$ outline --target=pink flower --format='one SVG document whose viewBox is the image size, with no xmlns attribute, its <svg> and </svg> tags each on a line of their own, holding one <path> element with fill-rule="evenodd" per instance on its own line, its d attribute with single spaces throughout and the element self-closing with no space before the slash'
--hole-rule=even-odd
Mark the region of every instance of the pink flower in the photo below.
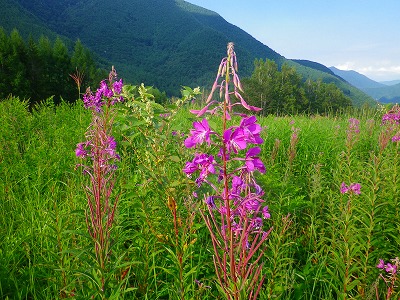
<svg viewBox="0 0 400 300">
<path fill-rule="evenodd" d="M 269 210 L 268 206 L 264 206 L 262 210 L 262 214 L 265 219 L 269 219 L 271 216 L 269 212 Z"/>
<path fill-rule="evenodd" d="M 196 184 L 197 183 L 199 187 L 204 181 L 210 173 L 214 174 L 216 173 L 215 169 L 215 165 L 216 163 L 213 156 L 211 155 L 206 154 L 202 153 L 204 154 L 196 154 L 194 160 L 193 158 L 192 162 L 187 162 L 183 171 L 189 178 L 195 171 L 200 171 L 199 176 L 196 180 Z"/>
<path fill-rule="evenodd" d="M 262 129 L 262 128 L 259 124 L 255 123 L 257 122 L 257 118 L 254 116 L 249 116 L 251 117 L 243 118 L 241 121 L 239 127 L 243 131 L 243 135 L 247 137 L 246 138 L 247 142 L 255 144 L 262 144 L 264 140 L 260 137 L 260 133 Z"/>
<path fill-rule="evenodd" d="M 120 94 L 122 91 L 123 84 L 123 80 L 121 79 L 118 81 L 113 82 L 113 89 L 115 94 Z"/>
<path fill-rule="evenodd" d="M 397 266 L 395 265 L 393 265 L 389 263 L 387 263 L 385 269 L 385 270 L 387 273 L 396 274 L 397 270 Z"/>
<path fill-rule="evenodd" d="M 77 147 L 75 152 L 77 157 L 80 157 L 85 158 L 88 154 L 88 153 L 85 149 L 86 143 L 79 143 L 78 142 Z"/>
<path fill-rule="evenodd" d="M 227 147 L 227 149 L 229 153 L 233 151 L 234 153 L 238 153 L 238 150 L 246 149 L 247 145 L 246 136 L 239 130 L 237 129 L 232 132 L 231 128 L 225 131 L 223 135 L 223 141 Z"/>
<path fill-rule="evenodd" d="M 343 182 L 342 182 L 340 190 L 341 193 L 344 194 L 350 192 L 351 192 L 357 195 L 361 194 L 361 185 L 358 183 L 351 183 L 350 186 L 348 186 Z"/>
<path fill-rule="evenodd" d="M 353 183 L 350 185 L 350 189 L 354 192 L 353 193 L 358 195 L 361 194 L 360 188 L 361 190 L 361 185 L 358 183 Z"/>
<path fill-rule="evenodd" d="M 262 150 L 258 147 L 254 147 L 254 148 L 249 149 L 247 153 L 246 152 L 246 156 L 245 160 L 246 160 L 245 164 L 247 168 L 248 172 L 252 172 L 256 170 L 258 170 L 262 173 L 264 174 L 266 171 L 265 167 L 263 163 L 259 157 L 257 156 L 260 152 Z"/>
<path fill-rule="evenodd" d="M 241 192 L 246 186 L 240 177 L 236 176 L 235 175 L 232 179 L 232 188 L 230 192 L 230 196 L 232 197 L 236 197 L 240 195 Z"/>
<path fill-rule="evenodd" d="M 397 273 L 398 263 L 398 258 L 394 259 L 391 260 L 395 263 L 394 264 L 388 263 L 386 265 L 383 259 L 379 259 L 379 262 L 377 266 L 376 267 L 380 269 L 387 271 L 385 272 L 392 274 L 390 275 L 394 275 Z"/>
<path fill-rule="evenodd" d="M 349 191 L 349 187 L 343 182 L 342 182 L 340 190 L 341 193 L 344 194 L 348 192 Z"/>
<path fill-rule="evenodd" d="M 400 142 L 400 135 L 396 135 L 392 137 L 392 142 Z"/>
<path fill-rule="evenodd" d="M 191 130 L 190 135 L 184 142 L 184 143 L 187 148 L 191 148 L 206 141 L 209 145 L 211 144 L 210 135 L 214 133 L 210 128 L 207 119 L 204 119 L 200 122 L 194 122 L 193 125 L 194 129 Z"/>
<path fill-rule="evenodd" d="M 260 137 L 260 133 L 262 128 L 258 123 L 257 125 L 257 120 L 255 116 L 249 116 L 251 117 L 246 117 L 242 119 L 240 125 L 236 127 L 236 126 L 230 128 L 225 131 L 223 135 L 223 140 L 227 147 L 229 153 L 233 152 L 238 154 L 238 150 L 242 150 L 247 147 L 247 143 L 258 144 L 262 144 L 264 140 Z"/>
<path fill-rule="evenodd" d="M 379 263 L 376 267 L 380 269 L 384 269 L 385 267 L 385 263 L 383 259 L 379 259 Z"/>
<path fill-rule="evenodd" d="M 100 88 L 98 90 L 99 94 L 105 97 L 110 98 L 114 95 L 113 91 L 110 89 L 109 88 L 105 80 L 102 80 L 100 84 Z"/>
</svg>

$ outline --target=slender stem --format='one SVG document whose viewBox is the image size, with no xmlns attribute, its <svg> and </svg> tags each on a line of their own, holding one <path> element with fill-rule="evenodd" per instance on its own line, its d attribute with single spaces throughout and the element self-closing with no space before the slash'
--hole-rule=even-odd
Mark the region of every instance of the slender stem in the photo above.
<svg viewBox="0 0 400 300">
<path fill-rule="evenodd" d="M 222 155 L 223 165 L 224 191 L 223 197 L 224 199 L 224 204 L 226 208 L 227 233 L 225 233 L 229 236 L 225 236 L 225 240 L 229 240 L 228 248 L 229 250 L 229 256 L 230 274 L 234 284 L 233 285 L 234 291 L 233 291 L 235 299 L 238 297 L 237 292 L 237 284 L 236 267 L 234 253 L 234 243 L 232 231 L 231 214 L 230 208 L 229 193 L 229 184 L 227 168 L 227 147 L 225 143 L 223 143 L 223 151 Z M 229 51 L 226 63 L 225 86 L 225 98 L 223 102 L 223 132 L 225 132 L 227 128 L 227 120 L 228 106 L 229 88 L 230 78 L 231 56 Z"/>
</svg>

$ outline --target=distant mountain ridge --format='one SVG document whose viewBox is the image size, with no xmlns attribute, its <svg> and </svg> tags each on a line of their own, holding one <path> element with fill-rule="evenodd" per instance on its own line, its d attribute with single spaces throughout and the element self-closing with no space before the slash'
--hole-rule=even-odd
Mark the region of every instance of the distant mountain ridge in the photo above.
<svg viewBox="0 0 400 300">
<path fill-rule="evenodd" d="M 358 105 L 366 103 L 374 105 L 374 100 L 338 77 L 318 63 L 306 63 L 295 60 L 288 60 L 241 29 L 229 23 L 216 13 L 181 0 L 126 0 L 112 1 L 90 0 L 0 0 L 0 6 L 7 8 L 0 16 L 0 25 L 10 32 L 15 26 L 25 37 L 31 33 L 29 28 L 35 28 L 34 36 L 42 34 L 53 36 L 59 35 L 74 42 L 78 38 L 89 48 L 104 60 L 114 64 L 121 77 L 130 82 L 137 83 L 143 82 L 147 85 L 152 85 L 171 94 L 177 94 L 181 85 L 200 86 L 210 86 L 221 58 L 225 55 L 227 43 L 233 40 L 239 61 L 239 73 L 242 77 L 251 75 L 255 59 L 273 59 L 280 67 L 284 62 L 295 67 L 304 78 L 319 79 L 327 83 L 333 82 Z"/>
<path fill-rule="evenodd" d="M 352 70 L 340 70 L 334 67 L 329 68 L 337 75 L 341 77 L 348 82 L 366 93 L 378 101 L 384 103 L 398 103 L 400 99 L 400 83 L 395 84 L 391 85 L 385 85 L 384 83 L 380 83 L 373 80 L 364 75 Z"/>
<path fill-rule="evenodd" d="M 392 85 L 399 84 L 400 82 L 400 80 L 392 80 L 388 81 L 385 81 L 379 82 L 385 85 L 391 86 Z"/>
<path fill-rule="evenodd" d="M 385 85 L 381 83 L 379 83 L 369 78 L 368 77 L 357 72 L 352 70 L 341 70 L 333 66 L 329 68 L 333 73 L 341 77 L 347 81 L 351 84 L 361 89 L 370 88 L 377 88 L 384 87 Z"/>
<path fill-rule="evenodd" d="M 372 97 L 383 103 L 400 103 L 400 83 L 395 85 L 375 88 L 366 88 L 364 91 Z"/>
</svg>

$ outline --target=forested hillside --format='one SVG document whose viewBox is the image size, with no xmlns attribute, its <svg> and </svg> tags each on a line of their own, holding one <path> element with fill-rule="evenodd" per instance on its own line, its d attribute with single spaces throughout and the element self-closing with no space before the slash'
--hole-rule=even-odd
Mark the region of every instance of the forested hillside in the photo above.
<svg viewBox="0 0 400 300">
<path fill-rule="evenodd" d="M 334 82 L 357 106 L 365 103 L 374 104 L 374 100 L 345 83 L 341 83 L 336 76 L 286 59 L 236 26 L 227 22 L 216 13 L 191 4 L 182 0 L 121 0 L 117 2 L 94 0 L 87 1 L 79 0 L 62 0 L 58 1 L 42 0 L 0 0 L 0 5 L 7 8 L 0 17 L 0 24 L 9 33 L 14 27 L 18 29 L 23 37 L 28 38 L 30 23 L 34 23 L 35 35 L 43 34 L 52 38 L 48 32 L 52 31 L 52 36 L 59 36 L 69 48 L 73 48 L 73 43 L 78 39 L 93 52 L 96 60 L 102 60 L 103 64 L 113 64 L 119 70 L 119 74 L 128 82 L 136 84 L 143 82 L 148 86 L 152 85 L 172 95 L 178 95 L 182 85 L 191 86 L 208 86 L 220 59 L 224 54 L 225 45 L 232 40 L 235 44 L 235 49 L 240 61 L 240 73 L 242 77 L 250 76 L 254 68 L 255 59 L 270 59 L 275 61 L 280 68 L 286 61 L 302 75 L 304 82 L 308 78 L 315 80 L 320 79 L 325 83 Z"/>
</svg>

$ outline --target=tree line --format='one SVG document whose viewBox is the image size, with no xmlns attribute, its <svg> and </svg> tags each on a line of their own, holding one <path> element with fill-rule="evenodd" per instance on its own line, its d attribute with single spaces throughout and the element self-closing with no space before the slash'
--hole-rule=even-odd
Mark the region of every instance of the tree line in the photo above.
<svg viewBox="0 0 400 300">
<path fill-rule="evenodd" d="M 72 102 L 79 98 L 77 86 L 75 81 L 72 76 L 79 77 L 81 81 L 81 86 L 85 88 L 90 85 L 97 86 L 98 82 L 107 75 L 106 71 L 96 67 L 95 61 L 90 51 L 84 47 L 80 40 L 76 41 L 71 52 L 61 38 L 56 38 L 53 43 L 48 37 L 42 36 L 38 41 L 34 41 L 30 36 L 26 43 L 17 30 L 15 28 L 8 36 L 4 29 L 0 27 L 0 99 L 4 99 L 11 95 L 29 100 L 31 106 L 42 100 L 52 97 L 56 105 L 62 100 Z"/>
<path fill-rule="evenodd" d="M 297 73 L 295 67 L 290 67 L 287 63 L 283 64 L 280 70 L 275 62 L 271 60 L 265 60 L 260 59 L 255 61 L 255 68 L 250 78 L 244 78 L 242 81 L 246 98 L 249 104 L 263 108 L 261 114 L 286 114 L 309 113 L 323 113 L 328 111 L 333 112 L 353 105 L 351 99 L 343 94 L 343 92 L 332 83 L 323 83 L 321 80 L 315 81 L 308 79 L 304 81 L 301 75 Z"/>
<path fill-rule="evenodd" d="M 52 96 L 56 105 L 63 99 L 69 103 L 79 99 L 77 86 L 73 77 L 79 77 L 83 89 L 89 86 L 97 86 L 99 81 L 107 76 L 107 71 L 96 67 L 96 62 L 91 53 L 78 39 L 70 51 L 61 38 L 56 38 L 53 43 L 48 37 L 42 36 L 38 41 L 34 41 L 31 37 L 25 42 L 17 30 L 13 30 L 8 36 L 1 26 L 0 29 L 0 99 L 5 99 L 11 94 L 22 99 L 28 99 L 31 106 Z M 327 84 L 320 81 L 304 80 L 294 67 L 283 64 L 279 70 L 278 65 L 273 60 L 255 60 L 255 67 L 251 77 L 242 79 L 246 100 L 249 104 L 263 108 L 261 114 L 282 114 L 313 113 L 329 111 L 336 111 L 352 105 L 351 99 L 332 83 Z M 163 103 L 167 101 L 165 93 L 153 88 L 157 103 Z"/>
</svg>

